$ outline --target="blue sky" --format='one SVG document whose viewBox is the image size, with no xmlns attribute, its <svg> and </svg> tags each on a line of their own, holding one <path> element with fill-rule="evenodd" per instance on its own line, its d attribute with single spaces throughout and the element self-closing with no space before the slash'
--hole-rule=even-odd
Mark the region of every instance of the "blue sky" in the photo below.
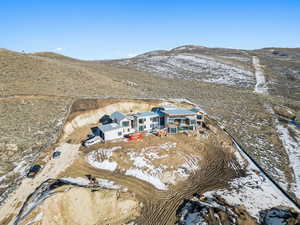
<svg viewBox="0 0 300 225">
<path fill-rule="evenodd" d="M 0 0 L 0 47 L 18 51 L 32 52 L 43 51 L 53 51 L 76 58 L 87 59 L 105 59 L 126 57 L 158 49 L 170 49 L 182 45 L 189 44 L 202 45 L 210 47 L 217 47 L 251 49 L 274 46 L 281 47 L 300 47 L 300 0 L 284 0 L 280 1 L 258 0 L 221 1 L 213 0 L 160 1 L 152 0 L 145 1 L 141 0 L 100 0 L 96 1 L 88 0 L 83 1 L 75 0 L 35 0 Z"/>
</svg>

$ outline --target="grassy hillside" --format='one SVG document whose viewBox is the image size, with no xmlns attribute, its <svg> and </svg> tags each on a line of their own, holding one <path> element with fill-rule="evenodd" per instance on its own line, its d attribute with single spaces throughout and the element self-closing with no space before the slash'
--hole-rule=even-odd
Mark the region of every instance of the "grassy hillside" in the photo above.
<svg viewBox="0 0 300 225">
<path fill-rule="evenodd" d="M 32 94 L 66 96 L 92 96 L 115 95 L 120 95 L 131 91 L 122 83 L 113 81 L 110 76 L 99 71 L 92 70 L 87 67 L 83 67 L 75 61 L 61 56 L 47 53 L 39 54 L 23 54 L 4 50 L 0 52 L 0 76 L 1 80 L 0 87 L 0 95 L 3 96 L 19 94 Z"/>
</svg>

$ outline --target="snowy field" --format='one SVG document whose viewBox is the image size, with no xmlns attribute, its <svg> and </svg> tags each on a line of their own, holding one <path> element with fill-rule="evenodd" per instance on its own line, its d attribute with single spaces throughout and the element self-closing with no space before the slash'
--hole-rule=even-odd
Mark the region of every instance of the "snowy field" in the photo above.
<svg viewBox="0 0 300 225">
<path fill-rule="evenodd" d="M 242 67 L 220 60 L 202 55 L 188 54 L 182 54 L 163 56 L 158 55 L 144 58 L 135 58 L 133 62 L 132 60 L 123 61 L 122 64 L 130 63 L 137 69 L 142 71 L 153 72 L 161 75 L 161 76 L 178 78 L 188 80 L 193 80 L 202 81 L 206 82 L 244 87 L 253 87 L 255 84 L 255 77 L 252 72 Z"/>
<path fill-rule="evenodd" d="M 99 149 L 88 154 L 87 156 L 87 160 L 89 164 L 96 168 L 106 170 L 113 171 L 111 172 L 115 171 L 118 165 L 117 163 L 111 160 L 112 155 L 115 150 L 121 149 L 121 147 L 119 146 L 108 149 Z M 103 160 L 101 160 L 101 157 L 106 158 Z"/>
<path fill-rule="evenodd" d="M 151 184 L 156 188 L 160 190 L 167 190 L 170 184 L 176 184 L 180 180 L 184 180 L 194 171 L 199 168 L 199 158 L 191 157 L 179 152 L 171 152 L 176 147 L 176 143 L 172 142 L 167 142 L 156 146 L 151 146 L 145 147 L 138 151 L 129 148 L 125 156 L 120 159 L 113 157 L 113 152 L 122 148 L 118 146 L 108 149 L 99 149 L 89 153 L 86 158 L 87 162 L 95 168 L 102 169 L 114 172 L 117 169 L 126 175 L 135 177 Z M 178 166 L 174 166 L 169 163 L 161 163 L 160 160 L 169 158 L 169 154 L 176 154 L 178 158 L 184 159 L 182 164 Z M 117 161 L 122 159 L 122 163 L 126 163 L 129 168 L 121 168 Z"/>
<path fill-rule="evenodd" d="M 158 167 L 154 165 L 151 161 L 152 160 L 167 158 L 169 151 L 176 147 L 176 143 L 167 142 L 158 146 L 152 146 L 143 148 L 140 153 L 132 152 L 128 153 L 134 167 L 126 171 L 125 175 L 129 175 L 145 181 L 150 183 L 156 187 L 157 189 L 164 190 L 168 189 L 168 184 L 175 184 L 179 180 L 187 178 L 194 170 L 198 169 L 198 159 L 186 156 L 182 154 L 176 153 L 185 159 L 185 163 L 181 164 L 179 167 L 175 168 L 171 166 L 161 163 Z"/>
<path fill-rule="evenodd" d="M 233 180 L 230 184 L 232 190 L 224 189 L 205 193 L 206 197 L 211 197 L 214 195 L 221 196 L 229 205 L 236 206 L 244 206 L 248 213 L 252 216 L 258 219 L 259 217 L 259 212 L 262 210 L 269 209 L 273 207 L 283 206 L 292 207 L 296 210 L 298 210 L 296 206 L 287 198 L 283 194 L 259 169 L 239 148 L 240 151 L 236 153 L 238 160 L 241 164 L 241 166 L 244 166 L 243 160 L 242 162 L 241 157 L 246 158 L 248 162 L 247 171 L 247 176 L 243 177 Z"/>
<path fill-rule="evenodd" d="M 277 129 L 280 135 L 280 138 L 284 147 L 284 148 L 288 155 L 289 159 L 290 166 L 293 171 L 293 175 L 294 181 L 291 186 L 291 191 L 295 194 L 298 199 L 300 199 L 300 131 L 292 125 L 287 125 L 287 127 L 279 123 L 277 125 Z M 294 132 L 294 136 L 291 135 L 289 129 Z"/>
</svg>

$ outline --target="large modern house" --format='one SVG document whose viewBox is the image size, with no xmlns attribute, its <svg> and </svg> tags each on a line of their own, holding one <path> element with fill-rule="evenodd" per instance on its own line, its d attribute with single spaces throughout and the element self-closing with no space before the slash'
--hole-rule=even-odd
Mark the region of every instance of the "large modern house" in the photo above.
<svg viewBox="0 0 300 225">
<path fill-rule="evenodd" d="M 203 119 L 203 113 L 198 109 L 193 109 L 189 110 L 187 109 L 177 108 L 173 106 L 166 106 L 162 107 L 158 107 L 154 108 L 150 111 L 146 112 L 141 112 L 134 114 L 127 115 L 120 112 L 115 112 L 111 114 L 109 120 L 107 120 L 108 115 L 105 115 L 105 121 L 111 121 L 110 123 L 106 123 L 102 125 L 92 128 L 92 131 L 95 136 L 99 136 L 105 141 L 111 140 L 123 137 L 125 135 L 137 132 L 149 132 L 155 130 L 162 129 L 166 129 L 168 133 L 173 134 L 178 133 L 184 131 L 195 131 L 198 125 L 202 125 Z M 99 121 L 103 121 L 102 117 Z"/>
</svg>

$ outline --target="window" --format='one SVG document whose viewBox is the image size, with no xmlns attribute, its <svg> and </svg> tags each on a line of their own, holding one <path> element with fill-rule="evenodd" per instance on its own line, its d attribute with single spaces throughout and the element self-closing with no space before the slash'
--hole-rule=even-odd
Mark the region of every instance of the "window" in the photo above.
<svg viewBox="0 0 300 225">
<path fill-rule="evenodd" d="M 179 132 L 180 131 L 183 131 L 188 130 L 188 127 L 178 127 Z"/>
<path fill-rule="evenodd" d="M 158 119 L 158 117 L 154 117 L 150 118 L 150 121 L 154 122 L 158 122 L 159 117 Z"/>
<path fill-rule="evenodd" d="M 202 115 L 197 115 L 197 119 L 202 119 Z"/>
<path fill-rule="evenodd" d="M 129 121 L 123 121 L 122 123 L 122 127 L 128 127 L 129 125 Z"/>
<path fill-rule="evenodd" d="M 120 130 L 118 133 L 118 136 L 122 136 L 122 132 Z"/>
<path fill-rule="evenodd" d="M 142 124 L 144 123 L 145 119 L 141 118 L 140 120 L 139 118 L 139 123 Z"/>
<path fill-rule="evenodd" d="M 177 129 L 175 128 L 169 128 L 168 131 L 170 133 L 177 133 Z"/>
<path fill-rule="evenodd" d="M 174 119 L 169 118 L 168 121 L 168 123 L 174 123 Z"/>
<path fill-rule="evenodd" d="M 193 125 L 197 124 L 196 123 L 196 120 L 191 120 L 190 124 L 191 123 Z"/>
<path fill-rule="evenodd" d="M 130 132 L 130 128 L 128 128 L 127 131 Z"/>
<path fill-rule="evenodd" d="M 143 131 L 144 130 L 144 126 L 139 126 L 139 131 Z"/>
</svg>

